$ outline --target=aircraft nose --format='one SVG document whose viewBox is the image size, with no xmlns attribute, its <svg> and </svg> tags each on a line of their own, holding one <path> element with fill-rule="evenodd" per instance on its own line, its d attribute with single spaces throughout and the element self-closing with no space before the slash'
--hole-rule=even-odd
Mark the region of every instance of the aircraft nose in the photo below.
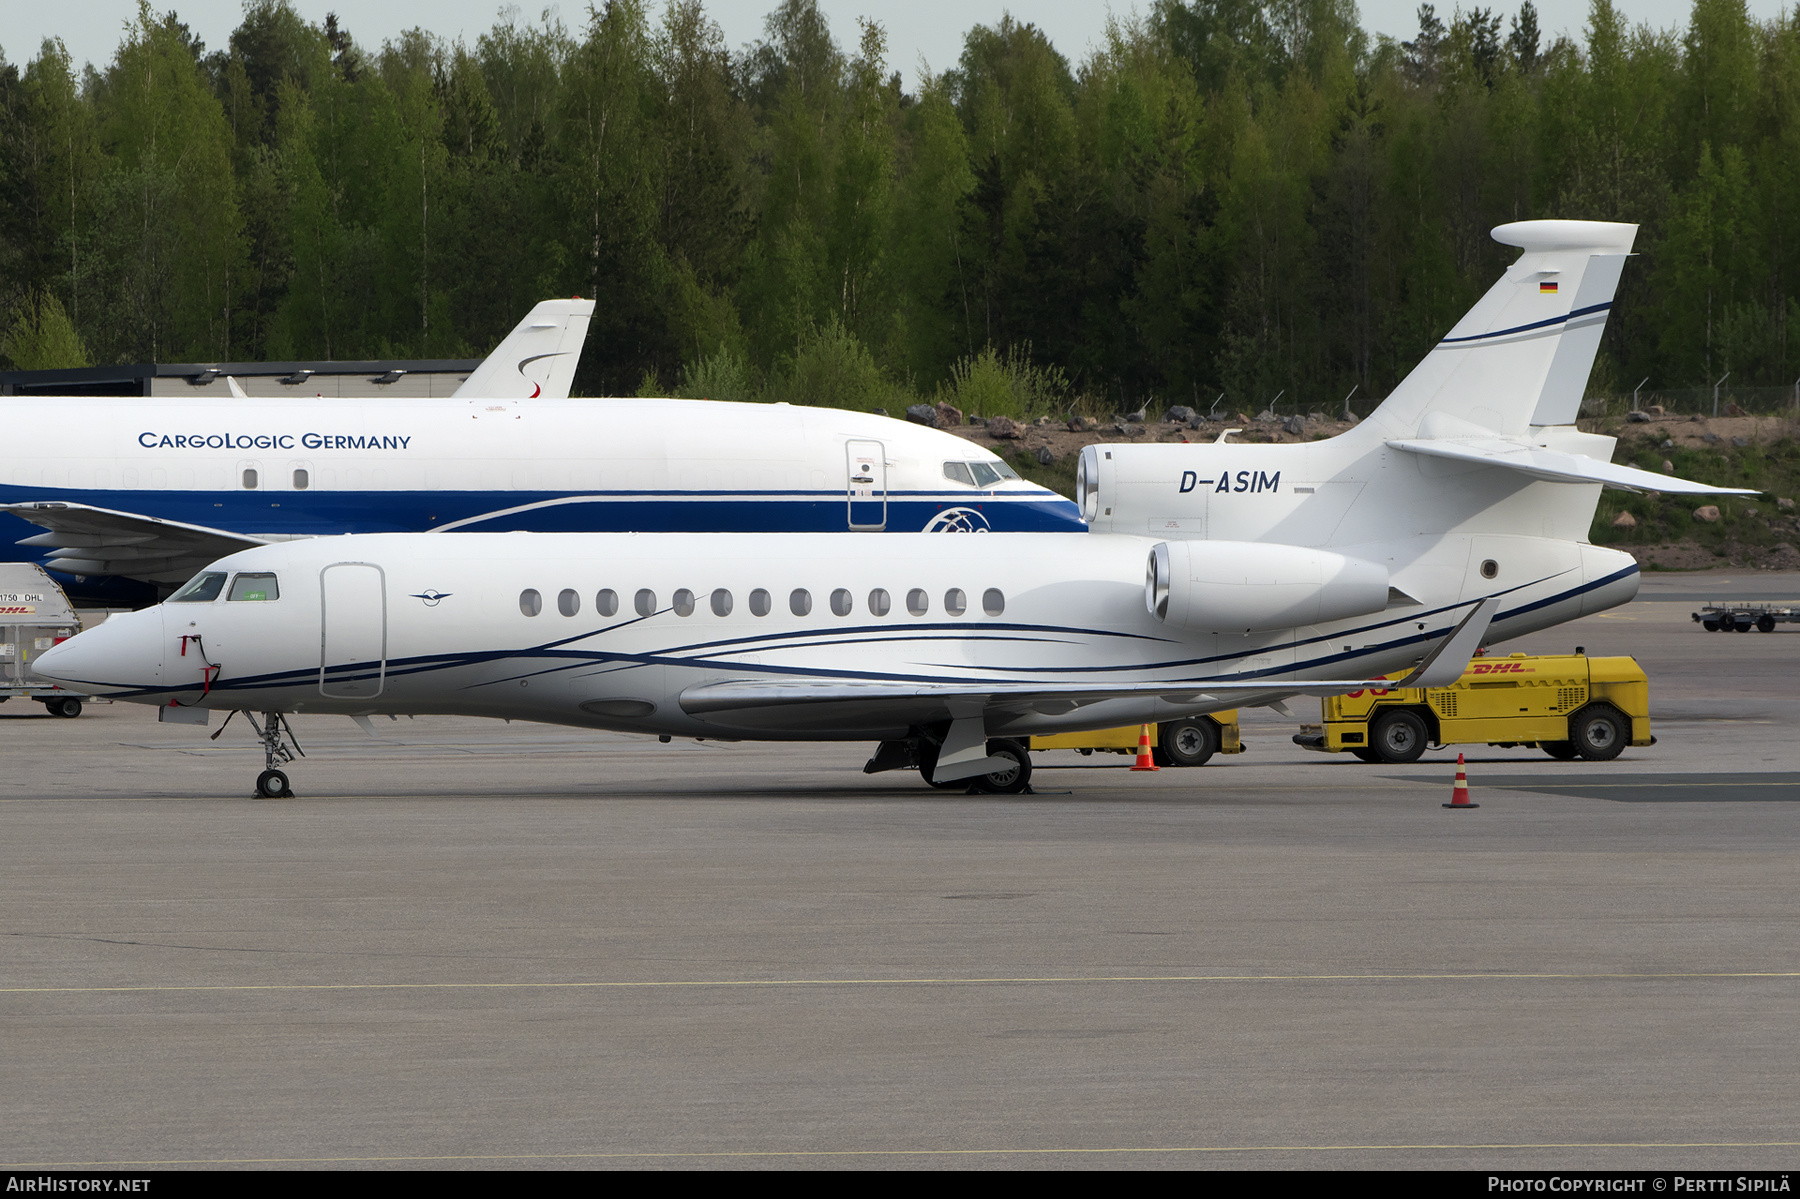
<svg viewBox="0 0 1800 1199">
<path fill-rule="evenodd" d="M 76 635 L 37 656 L 31 667 L 37 673 L 70 689 L 90 694 L 117 694 L 159 686 L 162 672 L 162 611 L 158 607 L 139 612 L 115 614 L 101 624 Z"/>
</svg>

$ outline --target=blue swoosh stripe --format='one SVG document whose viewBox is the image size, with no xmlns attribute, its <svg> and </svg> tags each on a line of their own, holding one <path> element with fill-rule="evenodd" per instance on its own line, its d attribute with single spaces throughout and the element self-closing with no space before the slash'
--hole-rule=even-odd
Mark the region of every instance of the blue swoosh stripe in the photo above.
<svg viewBox="0 0 1800 1199">
<path fill-rule="evenodd" d="M 1561 324 L 1579 317 L 1609 310 L 1612 305 L 1610 301 L 1570 311 L 1568 314 L 1507 329 L 1460 337 L 1447 337 L 1441 340 L 1439 345 L 1446 345 L 1493 339 Z"/>
</svg>

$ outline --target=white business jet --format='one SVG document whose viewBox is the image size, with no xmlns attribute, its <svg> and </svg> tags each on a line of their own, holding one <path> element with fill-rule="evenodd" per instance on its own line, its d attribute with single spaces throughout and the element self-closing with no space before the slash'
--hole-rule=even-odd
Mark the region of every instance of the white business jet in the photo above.
<svg viewBox="0 0 1800 1199">
<path fill-rule="evenodd" d="M 13 439 L 0 454 L 0 558 L 41 562 L 75 596 L 111 606 L 154 602 L 207 563 L 239 549 L 303 537 L 359 532 L 624 531 L 1086 531 L 1073 502 L 1021 478 L 996 455 L 950 433 L 870 414 L 815 408 L 668 399 L 569 399 L 568 393 L 593 307 L 591 299 L 541 303 L 449 398 L 250 398 L 217 389 L 183 398 L 56 397 L 56 435 Z"/>
<path fill-rule="evenodd" d="M 251 712 L 266 753 L 258 794 L 289 794 L 287 713 L 468 714 L 693 738 L 880 741 L 869 771 L 917 765 L 927 782 L 1010 792 L 1029 782 L 1025 735 L 1184 719 L 1228 708 L 1356 689 L 1379 675 L 1405 674 L 1405 686 L 1443 686 L 1458 678 L 1476 647 L 1624 603 L 1637 592 L 1632 558 L 1581 541 L 1601 487 L 1568 450 L 1518 444 L 1543 390 L 1518 348 L 1555 363 L 1570 313 L 1522 314 L 1548 261 L 1575 273 L 1630 237 L 1620 226 L 1541 221 L 1498 231 L 1527 254 L 1376 414 L 1352 435 L 1348 491 L 1326 474 L 1234 487 L 1268 464 L 1232 463 L 1230 496 L 1258 496 L 1300 512 L 1323 500 L 1337 509 L 1311 544 L 1230 538 L 1222 527 L 1203 540 L 1105 532 L 1077 538 L 725 534 L 372 535 L 314 539 L 245 550 L 219 560 L 159 607 L 115 617 L 39 656 L 37 671 L 84 692 L 159 705 L 163 718 L 204 723 L 210 710 Z M 1602 704 L 1571 711 L 1572 740 L 1606 752 L 1630 727 Z M 1535 455 L 1531 471 L 1466 454 Z"/>
</svg>

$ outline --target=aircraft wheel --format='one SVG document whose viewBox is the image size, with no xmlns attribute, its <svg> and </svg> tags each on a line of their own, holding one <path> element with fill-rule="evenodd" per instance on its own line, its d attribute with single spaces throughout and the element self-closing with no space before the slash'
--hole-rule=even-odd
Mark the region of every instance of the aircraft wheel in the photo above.
<svg viewBox="0 0 1800 1199">
<path fill-rule="evenodd" d="M 1375 750 L 1364 747 L 1348 748 L 1348 752 L 1361 761 L 1368 763 L 1378 763 L 1382 760 Z"/>
<path fill-rule="evenodd" d="M 934 772 L 938 754 L 936 746 L 927 741 L 921 741 L 918 752 L 920 778 L 929 786 L 939 789 L 966 786 L 966 780 L 957 780 L 953 782 L 939 782 L 934 779 Z"/>
<path fill-rule="evenodd" d="M 969 780 L 980 792 L 996 794 L 1019 794 L 1027 789 L 1032 769 L 1029 753 L 1020 743 L 1010 740 L 989 741 L 987 748 L 989 756 L 1011 758 L 1013 765 Z"/>
<path fill-rule="evenodd" d="M 284 798 L 293 796 L 288 777 L 280 770 L 266 770 L 259 775 L 256 786 L 258 798 Z"/>
<path fill-rule="evenodd" d="M 1608 761 L 1618 757 L 1630 738 L 1629 726 L 1624 717 L 1614 709 L 1600 704 L 1581 711 L 1571 722 L 1571 741 L 1577 752 L 1585 759 L 1592 761 Z"/>
<path fill-rule="evenodd" d="M 1756 621 L 1756 626 L 1759 631 L 1765 633 L 1771 633 L 1775 630 L 1776 622 L 1772 616 L 1764 614 Z"/>
<path fill-rule="evenodd" d="M 1159 729 L 1158 766 L 1203 766 L 1218 750 L 1220 741 L 1218 725 L 1204 716 L 1163 723 Z"/>
<path fill-rule="evenodd" d="M 1417 761 L 1425 750 L 1428 738 L 1428 731 L 1423 720 L 1415 713 L 1405 710 L 1393 710 L 1382 714 L 1371 727 L 1372 748 L 1381 761 L 1390 764 L 1405 764 Z"/>
<path fill-rule="evenodd" d="M 1574 743 L 1570 741 L 1545 741 L 1539 743 L 1539 747 L 1550 756 L 1555 759 L 1565 761 L 1574 759 L 1577 755 L 1577 749 Z"/>
</svg>

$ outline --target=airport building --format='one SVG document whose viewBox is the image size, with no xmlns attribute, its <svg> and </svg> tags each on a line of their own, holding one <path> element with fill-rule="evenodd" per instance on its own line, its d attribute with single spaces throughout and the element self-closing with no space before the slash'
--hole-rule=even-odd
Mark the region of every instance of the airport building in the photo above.
<svg viewBox="0 0 1800 1199">
<path fill-rule="evenodd" d="M 415 398 L 450 397 L 481 363 L 482 359 L 431 359 L 415 360 L 176 363 L 143 363 L 58 370 L 0 371 L 0 396 L 119 396 L 174 397 L 228 390 L 227 376 L 250 398 L 288 398 L 311 395 L 327 398 L 383 396 Z"/>
</svg>

